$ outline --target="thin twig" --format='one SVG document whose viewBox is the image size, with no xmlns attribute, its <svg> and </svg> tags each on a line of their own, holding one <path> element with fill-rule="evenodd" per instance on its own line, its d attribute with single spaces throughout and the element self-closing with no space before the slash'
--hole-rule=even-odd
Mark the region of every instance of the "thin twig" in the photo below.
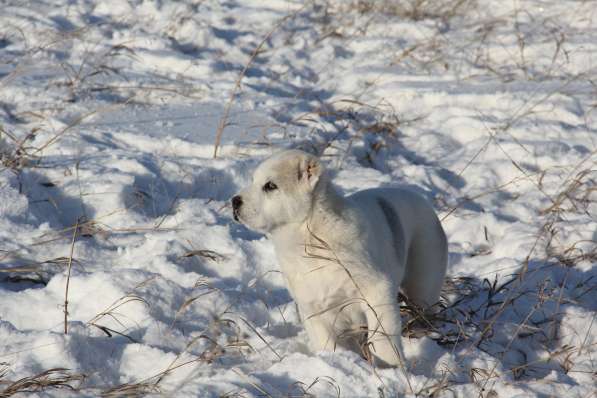
<svg viewBox="0 0 597 398">
<path fill-rule="evenodd" d="M 261 51 L 264 45 L 279 28 L 289 19 L 294 17 L 307 6 L 305 5 L 294 12 L 287 15 L 278 22 L 274 26 L 264 37 L 257 47 L 253 51 L 248 61 L 238 76 L 230 95 L 222 117 L 220 120 L 216 133 L 214 148 L 213 158 L 217 158 L 217 152 L 220 145 L 222 136 L 227 123 L 230 111 L 233 104 L 236 93 L 240 88 L 241 82 L 250 66 Z"/>
<path fill-rule="evenodd" d="M 69 259 L 68 260 L 67 274 L 67 278 L 65 290 L 64 313 L 64 334 L 68 334 L 68 328 L 67 324 L 68 320 L 68 297 L 72 264 L 75 243 L 78 230 L 79 219 L 77 221 L 73 233 L 72 242 L 71 242 Z"/>
<path fill-rule="evenodd" d="M 255 327 L 248 322 L 245 318 L 241 317 L 239 318 L 255 333 L 278 358 L 279 362 L 283 359 L 278 353 L 264 337 L 257 331 Z"/>
</svg>

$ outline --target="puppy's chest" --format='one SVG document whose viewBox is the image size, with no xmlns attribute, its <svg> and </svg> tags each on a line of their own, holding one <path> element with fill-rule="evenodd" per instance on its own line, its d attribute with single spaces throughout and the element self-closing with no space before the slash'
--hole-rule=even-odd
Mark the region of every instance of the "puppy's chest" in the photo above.
<svg viewBox="0 0 597 398">
<path fill-rule="evenodd" d="M 355 285 L 344 268 L 338 264 L 328 260 L 318 260 L 295 257 L 292 263 L 282 264 L 283 271 L 289 286 L 289 290 L 302 311 L 313 313 L 323 311 L 331 310 L 360 297 Z"/>
</svg>

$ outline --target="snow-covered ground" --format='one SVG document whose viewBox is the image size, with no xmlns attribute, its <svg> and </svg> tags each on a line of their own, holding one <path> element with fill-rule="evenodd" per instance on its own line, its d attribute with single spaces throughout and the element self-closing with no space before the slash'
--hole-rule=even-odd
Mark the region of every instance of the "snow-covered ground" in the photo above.
<svg viewBox="0 0 597 398">
<path fill-rule="evenodd" d="M 484 0 L 417 1 L 413 0 L 242 1 L 160 0 L 98 1 L 2 0 L 0 8 L 0 395 L 35 390 L 41 396 L 94 395 L 242 396 L 393 397 L 397 396 L 586 397 L 596 393 L 597 349 L 597 189 L 597 5 L 596 1 Z M 339 188 L 347 194 L 368 187 L 411 185 L 430 199 L 438 210 L 450 242 L 450 263 L 441 312 L 426 322 L 417 320 L 405 304 L 403 337 L 410 369 L 374 369 L 355 352 L 311 353 L 268 239 L 233 222 L 227 200 L 249 180 L 252 168 L 271 153 L 288 146 L 307 148 L 321 153 Z M 222 133 L 216 159 L 213 152 L 218 130 Z"/>
</svg>

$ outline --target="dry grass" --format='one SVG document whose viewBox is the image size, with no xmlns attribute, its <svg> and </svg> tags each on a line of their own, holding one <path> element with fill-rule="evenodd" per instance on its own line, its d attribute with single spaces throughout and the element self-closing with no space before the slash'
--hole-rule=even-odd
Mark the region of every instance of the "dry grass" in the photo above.
<svg viewBox="0 0 597 398">
<path fill-rule="evenodd" d="M 67 271 L 67 275 L 65 288 L 65 292 L 64 309 L 63 308 L 64 316 L 64 334 L 68 333 L 68 299 L 71 272 L 72 268 L 73 260 L 74 249 L 77 236 L 78 228 L 78 221 L 74 228 L 72 240 L 70 248 L 70 254 L 68 258 Z"/>
<path fill-rule="evenodd" d="M 98 77 L 107 76 L 116 76 L 124 80 L 126 79 L 121 76 L 120 68 L 115 65 L 115 61 L 119 58 L 123 57 L 136 58 L 136 52 L 126 43 L 120 43 L 100 52 L 90 51 L 79 65 L 75 65 L 68 63 L 60 63 L 65 75 L 64 80 L 56 83 L 56 85 L 66 87 L 69 92 L 68 102 L 75 102 L 81 97 L 85 95 L 92 90 L 97 91 L 97 84 L 94 80 Z"/>
<path fill-rule="evenodd" d="M 562 224 L 567 215 L 588 215 L 587 208 L 594 203 L 594 198 L 588 199 L 594 188 L 593 180 L 587 177 L 591 174 L 585 170 L 574 174 L 561 185 L 563 189 L 554 196 L 553 204 L 540 213 L 546 220 L 537 233 L 534 244 L 516 272 L 500 279 L 496 273 L 494 280 L 461 277 L 447 279 L 442 300 L 438 305 L 438 311 L 433 314 L 423 314 L 404 297 L 403 314 L 407 319 L 403 333 L 415 337 L 425 335 L 436 341 L 440 345 L 450 347 L 464 359 L 475 348 L 490 347 L 496 338 L 502 338 L 496 330 L 515 314 L 526 310 L 515 317 L 519 319 L 501 353 L 494 353 L 496 360 L 493 366 L 487 369 L 473 368 L 470 375 L 471 381 L 479 385 L 479 397 L 492 396 L 491 387 L 504 376 L 496 371 L 498 364 L 503 362 L 505 355 L 513 350 L 513 344 L 519 339 L 532 339 L 544 347 L 546 359 L 532 360 L 511 367 L 508 371 L 515 379 L 527 379 L 550 363 L 558 363 L 566 374 L 573 369 L 576 355 L 583 348 L 565 345 L 557 349 L 560 337 L 558 331 L 561 320 L 560 307 L 567 303 L 574 303 L 581 297 L 597 289 L 597 284 L 589 274 L 582 282 L 571 285 L 570 270 L 582 263 L 595 263 L 595 241 L 579 241 L 564 249 L 553 248 L 557 229 L 575 229 L 574 225 Z M 555 267 L 566 267 L 565 275 L 561 283 L 553 280 L 549 270 Z M 441 378 L 434 393 L 446 390 L 456 383 L 446 376 Z M 576 298 L 568 297 L 569 292 L 581 289 Z M 530 261 L 540 265 L 529 268 Z M 542 320 L 537 321 L 537 314 L 542 314 Z M 548 310 L 552 304 L 555 310 Z M 490 255 L 490 251 L 480 255 Z"/>
<path fill-rule="evenodd" d="M 0 398 L 7 398 L 19 394 L 24 394 L 45 392 L 48 393 L 53 390 L 65 390 L 75 392 L 79 391 L 80 384 L 88 377 L 84 374 L 72 373 L 69 369 L 61 368 L 52 368 L 34 375 L 25 377 L 15 381 L 5 380 L 5 372 L 0 371 Z"/>
<path fill-rule="evenodd" d="M 213 157 L 216 158 L 218 153 L 218 149 L 221 143 L 221 139 L 228 122 L 230 111 L 234 102 L 237 91 L 240 90 L 241 83 L 248 69 L 252 64 L 257 56 L 263 51 L 264 46 L 275 32 L 289 20 L 293 18 L 301 12 L 306 6 L 304 6 L 282 18 L 273 27 L 270 31 L 265 34 L 263 38 L 253 51 L 238 76 L 231 92 L 216 132 Z"/>
<path fill-rule="evenodd" d="M 143 382 L 139 383 L 122 384 L 114 387 L 111 387 L 100 392 L 100 396 L 107 398 L 120 397 L 133 398 L 138 397 L 142 397 L 146 396 L 150 394 L 160 394 L 161 392 L 160 388 L 151 382 Z"/>
<path fill-rule="evenodd" d="M 19 138 L 0 124 L 0 164 L 3 168 L 8 169 L 16 173 L 26 167 L 33 166 L 38 162 L 40 158 L 34 154 L 34 149 L 31 145 L 31 142 L 35 137 L 37 129 L 34 129 L 23 137 Z"/>
<path fill-rule="evenodd" d="M 445 1 L 429 0 L 386 0 L 382 1 L 366 0 L 358 0 L 347 6 L 353 8 L 361 14 L 373 13 L 379 13 L 388 16 L 396 16 L 407 20 L 418 21 L 425 19 L 434 19 L 447 21 L 457 15 L 461 15 L 477 5 L 477 0 L 449 0 Z"/>
<path fill-rule="evenodd" d="M 134 287 L 131 291 L 126 294 L 115 301 L 87 322 L 86 324 L 97 328 L 103 332 L 110 338 L 114 334 L 122 336 L 134 343 L 138 342 L 126 332 L 129 330 L 124 321 L 126 317 L 118 311 L 123 307 L 133 303 L 139 303 L 149 307 L 150 303 L 137 293 L 138 290 L 155 279 L 155 277 L 152 277 Z M 120 332 L 104 325 L 101 322 L 106 320 L 110 320 L 116 322 L 122 329 Z"/>
<path fill-rule="evenodd" d="M 34 261 L 30 259 L 22 258 L 15 253 L 9 253 L 0 256 L 0 261 L 16 263 L 21 263 L 21 265 L 0 268 L 0 275 L 4 275 L 5 280 L 14 283 L 25 282 L 46 285 L 51 277 L 57 273 L 61 272 L 68 266 L 69 260 L 75 263 L 79 262 L 75 258 L 65 257 L 59 257 L 41 261 Z"/>
</svg>

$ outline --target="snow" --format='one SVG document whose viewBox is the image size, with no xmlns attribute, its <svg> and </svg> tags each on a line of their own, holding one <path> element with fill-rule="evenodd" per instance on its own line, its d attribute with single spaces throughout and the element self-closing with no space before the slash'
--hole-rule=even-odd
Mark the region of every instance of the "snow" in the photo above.
<svg viewBox="0 0 597 398">
<path fill-rule="evenodd" d="M 68 382 L 75 390 L 48 386 L 37 396 L 96 395 L 129 387 L 148 394 L 187 397 L 250 396 L 386 397 L 401 396 L 589 396 L 596 391 L 597 290 L 596 149 L 597 10 L 593 3 L 526 0 L 421 2 L 395 1 L 180 1 L 136 0 L 113 2 L 73 0 L 68 2 L 3 1 L 0 16 L 0 393 L 13 382 L 57 367 L 85 378 Z M 233 222 L 227 200 L 251 180 L 251 170 L 266 156 L 289 146 L 318 151 L 341 191 L 347 194 L 366 188 L 406 185 L 430 198 L 440 215 L 450 243 L 450 262 L 442 312 L 430 324 L 418 325 L 405 307 L 403 338 L 409 369 L 374 369 L 356 353 L 343 351 L 312 353 L 307 347 L 307 338 L 277 265 L 271 241 Z M 215 136 L 226 113 L 221 145 L 214 159 Z M 64 304 L 68 279 L 68 334 L 64 333 Z"/>
</svg>

